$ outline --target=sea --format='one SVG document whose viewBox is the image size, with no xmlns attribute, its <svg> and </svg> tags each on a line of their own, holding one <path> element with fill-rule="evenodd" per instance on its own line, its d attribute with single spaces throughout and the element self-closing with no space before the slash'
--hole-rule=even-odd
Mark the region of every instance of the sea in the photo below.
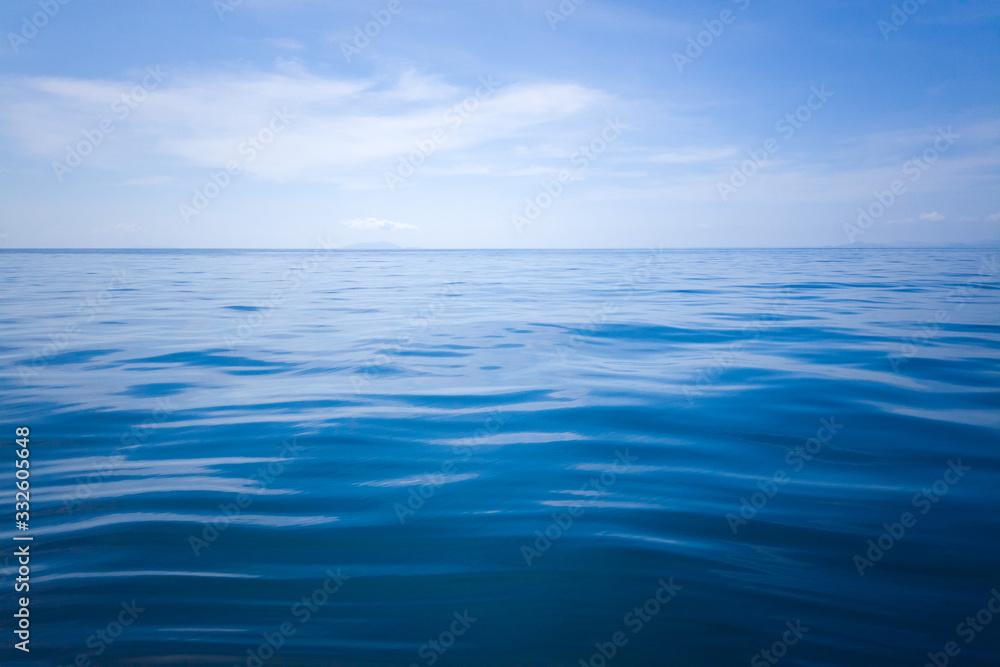
<svg viewBox="0 0 1000 667">
<path fill-rule="evenodd" d="M 0 251 L 0 568 L 1 663 L 16 665 L 368 665 L 758 666 L 1000 665 L 1000 252 L 994 249 L 540 250 L 346 251 L 320 248 L 297 251 Z"/>
</svg>

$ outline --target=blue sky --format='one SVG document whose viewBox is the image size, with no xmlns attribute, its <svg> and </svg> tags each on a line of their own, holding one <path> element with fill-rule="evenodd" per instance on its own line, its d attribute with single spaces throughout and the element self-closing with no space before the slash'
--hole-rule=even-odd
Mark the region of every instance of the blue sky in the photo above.
<svg viewBox="0 0 1000 667">
<path fill-rule="evenodd" d="M 378 241 L 428 248 L 823 246 L 848 243 L 971 242 L 1000 239 L 1000 5 L 994 2 L 844 1 L 797 3 L 746 0 L 693 3 L 584 0 L 390 0 L 6 1 L 0 8 L 0 247 L 201 247 L 296 248 Z"/>
</svg>

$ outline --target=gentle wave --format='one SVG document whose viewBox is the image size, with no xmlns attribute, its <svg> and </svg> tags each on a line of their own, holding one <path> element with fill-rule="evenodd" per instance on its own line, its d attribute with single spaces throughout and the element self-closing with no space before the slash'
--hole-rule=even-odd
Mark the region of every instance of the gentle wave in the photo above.
<svg viewBox="0 0 1000 667">
<path fill-rule="evenodd" d="M 955 625 L 984 607 L 1000 579 L 1000 354 L 1000 294 L 993 255 L 970 250 L 435 252 L 333 252 L 294 286 L 286 274 L 303 256 L 295 252 L 121 253 L 0 252 L 4 304 L 0 425 L 32 427 L 32 608 L 40 663 L 70 664 L 79 652 L 96 659 L 86 640 L 133 603 L 144 609 L 99 660 L 133 664 L 167 655 L 174 664 L 239 663 L 287 621 L 294 630 L 267 664 L 428 665 L 425 646 L 465 613 L 477 619 L 439 657 L 443 665 L 577 665 L 622 630 L 629 640 L 612 662 L 625 665 L 745 665 L 797 621 L 810 628 L 782 660 L 797 665 L 921 664 L 955 638 Z M 663 579 L 682 588 L 636 631 L 628 615 L 655 597 Z M 996 664 L 992 628 L 961 649 L 963 665 Z M 16 574 L 11 547 L 0 559 L 4 590 Z M 899 539 L 882 537 L 908 511 L 915 521 Z M 17 531 L 7 524 L 0 534 L 10 545 Z"/>
</svg>

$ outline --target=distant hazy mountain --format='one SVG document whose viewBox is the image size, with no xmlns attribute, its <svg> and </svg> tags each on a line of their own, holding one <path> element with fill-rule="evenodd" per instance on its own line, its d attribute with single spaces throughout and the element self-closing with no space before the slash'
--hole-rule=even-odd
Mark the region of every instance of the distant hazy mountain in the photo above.
<svg viewBox="0 0 1000 667">
<path fill-rule="evenodd" d="M 956 248 L 979 249 L 995 249 L 1000 248 L 1000 241 L 995 241 L 986 240 L 982 241 L 967 243 L 929 243 L 907 242 L 900 242 L 889 244 L 862 242 L 857 242 L 835 246 L 838 248 Z"/>
<path fill-rule="evenodd" d="M 341 247 L 341 249 L 352 250 L 400 250 L 404 248 L 390 242 L 370 242 L 366 243 L 357 243 Z"/>
</svg>

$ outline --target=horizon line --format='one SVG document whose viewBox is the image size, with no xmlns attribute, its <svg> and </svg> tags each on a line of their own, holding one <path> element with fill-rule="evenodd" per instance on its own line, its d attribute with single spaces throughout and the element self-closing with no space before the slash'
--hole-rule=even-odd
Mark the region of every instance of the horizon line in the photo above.
<svg viewBox="0 0 1000 667">
<path fill-rule="evenodd" d="M 0 247 L 0 252 L 37 251 L 65 252 L 70 251 L 106 251 L 129 252 L 164 251 L 241 251 L 264 252 L 305 252 L 319 250 L 353 252 L 395 252 L 408 251 L 415 252 L 438 251 L 602 251 L 697 250 L 876 250 L 898 249 L 903 250 L 1000 248 L 1000 240 L 942 245 L 883 245 L 879 244 L 861 245 L 789 246 L 687 246 L 666 247 L 660 246 L 612 247 L 544 247 L 522 248 L 500 247 L 436 248 L 411 247 L 383 248 L 322 247 L 284 248 L 249 247 L 33 247 Z"/>
</svg>

